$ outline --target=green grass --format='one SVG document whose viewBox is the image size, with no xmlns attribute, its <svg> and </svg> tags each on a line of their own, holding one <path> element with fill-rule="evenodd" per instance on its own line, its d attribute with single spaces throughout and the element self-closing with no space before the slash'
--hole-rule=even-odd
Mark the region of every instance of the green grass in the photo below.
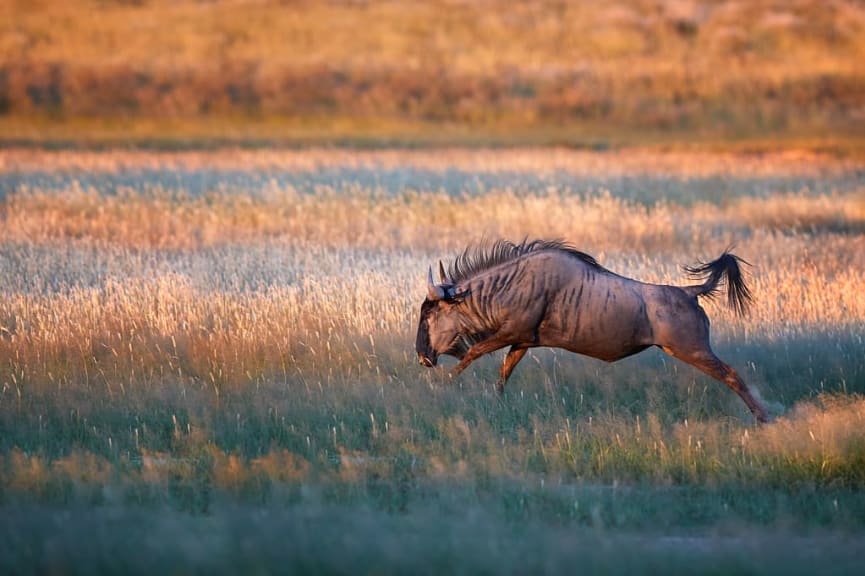
<svg viewBox="0 0 865 576">
<path fill-rule="evenodd" d="M 837 574 L 849 573 L 862 546 L 865 527 L 865 445 L 856 431 L 844 433 L 837 425 L 861 426 L 863 399 L 843 393 L 835 379 L 835 395 L 810 399 L 806 378 L 796 385 L 796 366 L 781 367 L 784 355 L 772 346 L 733 353 L 734 364 L 744 357 L 760 358 L 763 369 L 779 371 L 763 394 L 804 398 L 779 421 L 761 430 L 753 427 L 729 392 L 681 367 L 661 366 L 652 357 L 614 366 L 578 359 L 537 367 L 525 366 L 502 401 L 491 391 L 492 362 L 482 362 L 475 375 L 451 384 L 421 370 L 393 366 L 395 376 L 310 374 L 310 378 L 270 379 L 216 396 L 204 382 L 199 387 L 167 380 L 109 399 L 100 384 L 26 396 L 16 405 L 4 397 L 0 434 L 3 458 L 0 464 L 4 573 L 67 568 L 69 572 L 165 570 L 216 572 L 294 570 L 330 573 L 369 572 L 561 573 L 574 563 L 611 573 L 648 573 L 685 569 L 690 572 L 805 573 L 830 561 Z M 824 356 L 857 348 L 855 341 L 826 346 L 819 338 L 798 344 L 798 352 Z M 850 387 L 861 391 L 865 383 L 859 363 L 852 359 L 841 366 Z M 838 377 L 827 363 L 810 364 L 830 381 Z M 558 370 L 559 385 L 551 385 L 549 373 Z"/>
<path fill-rule="evenodd" d="M 382 573 L 567 573 L 574 566 L 611 573 L 650 573 L 685 570 L 694 573 L 805 573 L 831 565 L 831 573 L 851 573 L 862 550 L 865 525 L 865 446 L 854 438 L 836 463 L 771 447 L 766 454 L 757 449 L 762 432 L 731 418 L 718 418 L 711 402 L 701 401 L 687 413 L 690 425 L 680 423 L 681 397 L 661 400 L 671 413 L 652 411 L 663 394 L 657 383 L 644 393 L 651 401 L 633 406 L 632 417 L 609 405 L 637 392 L 619 370 L 603 376 L 598 384 L 619 386 L 613 398 L 579 401 L 591 382 L 553 388 L 531 383 L 542 375 L 532 370 L 502 402 L 473 379 L 456 386 L 427 388 L 422 379 L 381 387 L 368 383 L 309 386 L 298 380 L 269 384 L 225 396 L 217 406 L 208 390 L 187 390 L 166 383 L 135 398 L 109 401 L 99 390 L 31 398 L 17 409 L 3 408 L 1 472 L 0 569 L 9 574 L 46 570 L 66 573 L 179 571 L 210 573 L 293 571 L 332 573 Z M 843 408 L 862 400 L 837 396 L 835 418 L 844 419 Z M 809 422 L 791 415 L 798 436 Z M 721 392 L 708 395 L 726 406 Z"/>
<path fill-rule="evenodd" d="M 508 519 L 477 505 L 444 511 L 433 503 L 396 515 L 369 508 L 316 503 L 264 508 L 232 505 L 218 508 L 207 516 L 191 516 L 164 509 L 121 508 L 77 509 L 62 512 L 41 507 L 6 511 L 0 527 L 0 567 L 8 574 L 24 573 L 23 565 L 40 571 L 72 574 L 120 572 L 134 574 L 160 572 L 226 574 L 246 573 L 383 574 L 559 574 L 563 573 L 654 574 L 682 571 L 693 574 L 849 574 L 857 572 L 863 543 L 860 538 L 831 532 L 802 536 L 782 530 L 772 534 L 734 526 L 708 535 L 687 533 L 665 536 L 569 526 L 531 518 Z"/>
</svg>

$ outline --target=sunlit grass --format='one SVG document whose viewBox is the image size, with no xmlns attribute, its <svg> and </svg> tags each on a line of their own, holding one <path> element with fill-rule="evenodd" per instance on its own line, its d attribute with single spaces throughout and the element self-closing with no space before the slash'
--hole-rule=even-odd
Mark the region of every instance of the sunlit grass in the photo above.
<svg viewBox="0 0 865 576">
<path fill-rule="evenodd" d="M 716 337 L 747 342 L 828 331 L 850 333 L 865 321 L 860 233 L 865 225 L 863 196 L 746 198 L 723 206 L 699 203 L 686 207 L 665 203 L 647 207 L 602 194 L 584 195 L 555 190 L 529 195 L 497 190 L 475 197 L 416 191 L 392 198 L 363 189 L 341 194 L 327 188 L 309 196 L 277 188 L 258 198 L 217 192 L 193 199 L 180 192 L 122 193 L 110 197 L 73 187 L 59 191 L 15 193 L 6 200 L 3 239 L 7 270 L 1 283 L 6 291 L 0 310 L 4 335 L 0 353 L 27 378 L 78 378 L 96 363 L 118 375 L 163 373 L 242 382 L 286 370 L 285 364 L 323 357 L 334 369 L 355 364 L 357 343 L 384 334 L 410 343 L 427 265 L 483 238 L 536 236 L 563 237 L 596 254 L 611 270 L 651 282 L 687 283 L 680 266 L 699 258 L 709 258 L 736 240 L 737 252 L 753 264 L 752 283 L 757 299 L 751 316 L 742 322 L 716 306 Z"/>
</svg>

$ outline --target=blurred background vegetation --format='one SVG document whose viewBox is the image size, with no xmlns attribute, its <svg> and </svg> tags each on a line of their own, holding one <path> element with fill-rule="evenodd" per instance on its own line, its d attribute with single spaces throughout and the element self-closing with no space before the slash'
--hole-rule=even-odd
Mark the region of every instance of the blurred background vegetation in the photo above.
<svg viewBox="0 0 865 576">
<path fill-rule="evenodd" d="M 195 0 L 1 0 L 0 5 L 0 133 L 3 141 L 178 139 L 250 141 L 318 140 L 358 142 L 539 143 L 594 145 L 655 141 L 749 142 L 849 143 L 859 141 L 865 126 L 865 4 L 851 0 L 734 1 L 690 0 L 541 1 L 452 0 L 416 1 Z"/>
</svg>

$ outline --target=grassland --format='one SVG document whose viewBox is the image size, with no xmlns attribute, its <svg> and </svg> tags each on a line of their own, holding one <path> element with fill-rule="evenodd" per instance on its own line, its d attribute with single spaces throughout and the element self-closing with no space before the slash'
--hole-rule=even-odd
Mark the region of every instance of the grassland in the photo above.
<svg viewBox="0 0 865 576">
<path fill-rule="evenodd" d="M 543 1 L 505 2 L 422 2 L 132 1 L 78 0 L 67 2 L 3 0 L 0 4 L 0 133 L 4 142 L 118 143 L 132 140 L 177 146 L 191 140 L 382 143 L 569 143 L 587 146 L 681 140 L 708 142 L 752 140 L 817 141 L 828 138 L 861 148 L 865 94 L 865 9 L 853 0 L 798 0 L 781 4 L 767 0 L 740 2 L 616 0 L 608 3 Z"/>
<path fill-rule="evenodd" d="M 49 152 L 30 149 L 0 151 L 0 572 L 193 572 L 468 573 L 654 572 L 854 573 L 865 542 L 865 364 L 861 360 L 865 335 L 865 186 L 858 161 L 810 152 L 745 154 L 641 151 L 594 153 L 557 149 L 378 151 Z M 615 271 L 652 282 L 685 283 L 680 265 L 715 256 L 732 242 L 747 261 L 756 305 L 745 320 L 710 302 L 715 349 L 765 398 L 777 420 L 758 429 L 735 394 L 692 369 L 654 351 L 611 365 L 557 351 L 535 350 L 517 370 L 502 400 L 492 390 L 498 362 L 484 358 L 455 381 L 416 365 L 412 342 L 427 266 L 484 237 L 567 237 Z"/>
</svg>

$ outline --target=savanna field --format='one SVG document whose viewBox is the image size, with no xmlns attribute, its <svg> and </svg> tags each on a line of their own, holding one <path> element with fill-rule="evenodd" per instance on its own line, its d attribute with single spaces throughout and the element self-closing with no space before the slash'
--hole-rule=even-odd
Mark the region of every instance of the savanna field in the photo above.
<svg viewBox="0 0 865 576">
<path fill-rule="evenodd" d="M 0 572 L 13 573 L 175 572 L 476 573 L 851 573 L 865 549 L 865 277 L 865 174 L 856 158 L 812 152 L 735 153 L 636 149 L 594 152 L 557 148 L 386 150 L 53 151 L 9 148 L 0 153 Z M 448 262 L 470 243 L 502 237 L 520 241 L 524 237 L 566 238 L 617 273 L 651 282 L 688 284 L 681 266 L 714 258 L 730 245 L 744 260 L 755 303 L 748 318 L 738 318 L 720 302 L 703 302 L 713 324 L 713 347 L 763 398 L 776 420 L 759 428 L 734 392 L 655 349 L 613 364 L 546 349 L 534 349 L 516 370 L 502 399 L 493 391 L 502 352 L 479 360 L 452 382 L 444 369 L 418 366 L 414 339 L 429 266 Z"/>
<path fill-rule="evenodd" d="M 858 0 L 664 0 L 558 1 L 0 0 L 0 574 L 859 574 L 865 549 L 865 8 Z M 430 370 L 419 365 L 414 343 L 430 266 L 447 265 L 469 245 L 498 239 L 563 238 L 617 274 L 657 284 L 695 284 L 682 267 L 713 260 L 729 247 L 741 258 L 754 303 L 740 319 L 719 299 L 701 302 L 712 322 L 712 347 L 762 399 L 773 420 L 761 427 L 728 387 L 654 348 L 612 364 L 557 350 L 531 349 L 500 396 L 494 391 L 503 351 L 482 358 L 451 380 L 452 357 Z"/>
</svg>

